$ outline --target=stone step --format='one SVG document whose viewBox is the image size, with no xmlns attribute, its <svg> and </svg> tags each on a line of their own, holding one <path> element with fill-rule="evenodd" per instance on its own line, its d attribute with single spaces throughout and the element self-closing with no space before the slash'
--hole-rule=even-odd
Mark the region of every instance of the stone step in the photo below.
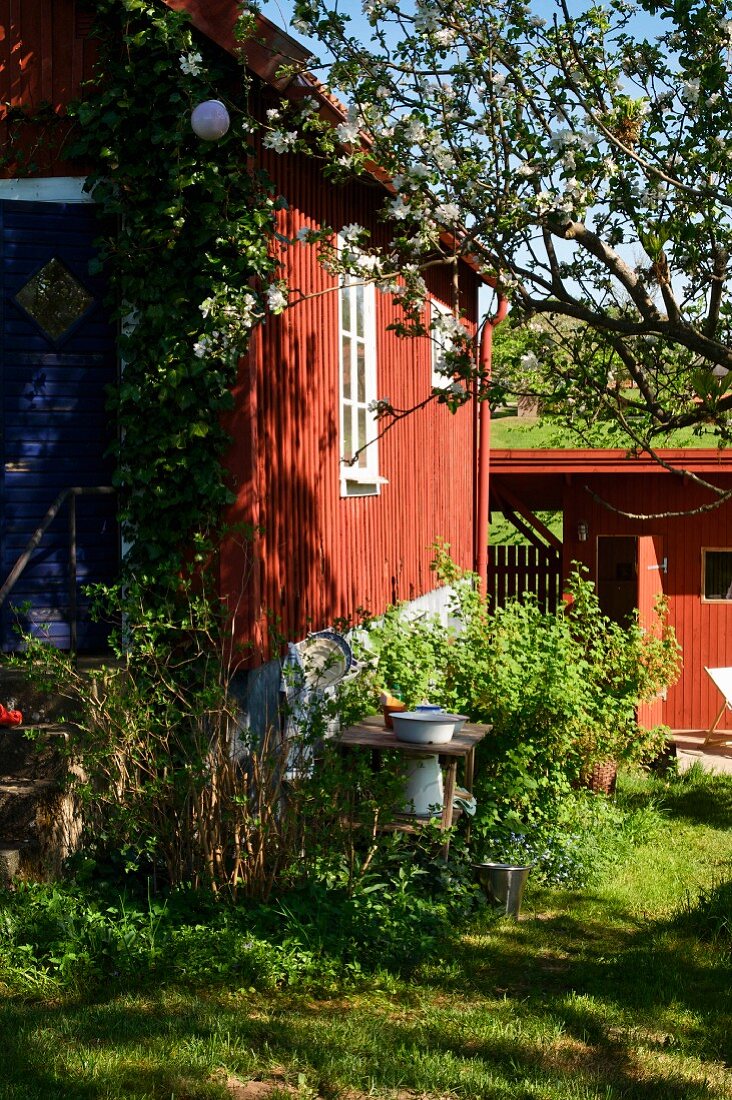
<svg viewBox="0 0 732 1100">
<path fill-rule="evenodd" d="M 0 702 L 8 709 L 17 709 L 22 712 L 24 724 L 29 726 L 41 723 L 48 723 L 70 716 L 74 706 L 71 701 L 56 693 L 45 692 L 32 683 L 27 673 L 21 669 L 0 664 Z"/>
<path fill-rule="evenodd" d="M 48 694 L 36 686 L 29 671 L 0 661 L 0 702 L 9 709 L 20 709 L 23 715 L 23 726 L 0 729 L 0 886 L 10 883 L 15 875 L 37 879 L 54 878 L 60 873 L 63 860 L 77 847 L 81 830 L 80 804 L 66 782 L 70 770 L 79 774 L 66 752 L 71 727 L 63 722 L 74 719 L 74 702 L 60 693 Z M 120 664 L 110 657 L 85 657 L 77 661 L 76 668 L 81 675 L 92 678 L 100 667 Z"/>
<path fill-rule="evenodd" d="M 0 842 L 16 841 L 29 839 L 38 825 L 39 813 L 46 817 L 54 812 L 54 808 L 63 796 L 60 784 L 56 781 L 48 779 L 3 779 L 0 783 Z"/>
<path fill-rule="evenodd" d="M 33 778 L 48 776 L 52 778 L 59 778 L 65 769 L 64 750 L 69 735 L 70 727 L 61 723 L 40 723 L 34 727 L 24 726 L 9 728 L 0 728 L 0 776 L 11 776 Z"/>
</svg>

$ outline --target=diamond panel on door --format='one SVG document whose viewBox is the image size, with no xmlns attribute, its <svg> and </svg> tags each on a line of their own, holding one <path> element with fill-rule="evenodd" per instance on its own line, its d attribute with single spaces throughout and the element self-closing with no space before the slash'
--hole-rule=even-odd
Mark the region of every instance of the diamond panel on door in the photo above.
<svg viewBox="0 0 732 1100">
<path fill-rule="evenodd" d="M 15 300 L 39 326 L 45 335 L 55 342 L 62 338 L 75 323 L 79 322 L 94 302 L 94 298 L 68 270 L 60 260 L 54 257 L 45 264 L 15 295 Z"/>
</svg>

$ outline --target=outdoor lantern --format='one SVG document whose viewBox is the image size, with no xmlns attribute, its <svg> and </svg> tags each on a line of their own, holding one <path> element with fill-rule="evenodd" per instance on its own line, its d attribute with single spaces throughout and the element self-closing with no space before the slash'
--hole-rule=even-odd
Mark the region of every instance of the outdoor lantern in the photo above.
<svg viewBox="0 0 732 1100">
<path fill-rule="evenodd" d="M 219 100 L 208 100 L 196 105 L 191 114 L 191 126 L 197 136 L 203 140 L 210 141 L 218 140 L 228 131 L 230 124 L 230 116 L 224 103 Z"/>
<path fill-rule="evenodd" d="M 583 542 L 587 541 L 588 537 L 589 530 L 588 523 L 584 520 L 580 520 L 577 526 L 577 536 L 579 541 Z"/>
</svg>

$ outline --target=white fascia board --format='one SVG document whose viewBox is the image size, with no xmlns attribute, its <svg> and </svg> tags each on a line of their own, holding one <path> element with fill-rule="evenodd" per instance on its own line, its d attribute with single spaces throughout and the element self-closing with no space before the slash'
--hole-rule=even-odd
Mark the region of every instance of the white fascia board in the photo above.
<svg viewBox="0 0 732 1100">
<path fill-rule="evenodd" d="M 89 203 L 94 201 L 93 196 L 83 188 L 87 177 L 67 177 L 25 178 L 0 179 L 0 201 L 13 200 L 65 203 Z"/>
</svg>

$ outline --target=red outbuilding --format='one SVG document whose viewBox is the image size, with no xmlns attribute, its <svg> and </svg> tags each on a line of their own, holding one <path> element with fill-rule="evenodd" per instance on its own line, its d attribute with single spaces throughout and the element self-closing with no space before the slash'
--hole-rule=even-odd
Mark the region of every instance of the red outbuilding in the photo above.
<svg viewBox="0 0 732 1100">
<path fill-rule="evenodd" d="M 649 623 L 656 597 L 662 594 L 668 602 L 669 618 L 682 648 L 682 675 L 665 698 L 642 710 L 644 724 L 666 723 L 673 731 L 705 731 L 711 726 L 724 700 L 704 669 L 732 666 L 732 500 L 714 507 L 715 495 L 694 479 L 700 479 L 725 491 L 732 491 L 732 454 L 724 450 L 660 450 L 659 457 L 671 470 L 646 455 L 634 458 L 619 450 L 495 450 L 491 455 L 492 508 L 504 512 L 507 499 L 527 530 L 537 509 L 562 511 L 561 575 L 566 578 L 575 562 L 583 563 L 596 586 L 602 608 L 613 620 L 622 621 L 637 608 L 641 623 Z M 723 718 L 719 729 L 730 728 L 732 722 Z"/>
</svg>

